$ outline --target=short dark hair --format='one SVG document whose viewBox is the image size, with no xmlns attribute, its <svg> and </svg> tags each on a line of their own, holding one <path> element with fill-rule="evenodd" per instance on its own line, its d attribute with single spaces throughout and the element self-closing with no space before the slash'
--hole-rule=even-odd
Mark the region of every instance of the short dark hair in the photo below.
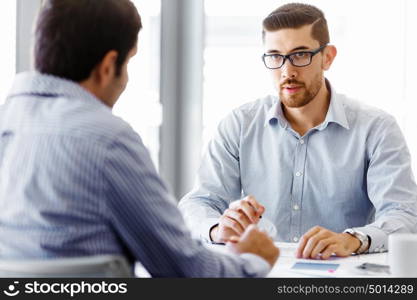
<svg viewBox="0 0 417 300">
<path fill-rule="evenodd" d="M 126 59 L 129 52 L 136 45 L 139 31 L 142 27 L 140 16 L 131 0 L 46 0 L 38 16 L 35 32 L 34 59 L 35 69 L 40 72 L 79 82 L 88 78 L 94 68 L 104 57 L 109 51 L 114 50 L 118 53 L 116 64 L 116 75 L 120 74 L 122 66 Z"/>
<path fill-rule="evenodd" d="M 281 29 L 292 28 L 296 29 L 306 25 L 314 24 L 312 28 L 312 37 L 319 42 L 321 47 L 322 46 L 330 42 L 330 38 L 327 23 L 323 12 L 315 6 L 307 4 L 297 3 L 290 3 L 279 7 L 267 16 L 263 21 L 263 39 L 265 36 L 265 31 L 276 31 Z"/>
</svg>

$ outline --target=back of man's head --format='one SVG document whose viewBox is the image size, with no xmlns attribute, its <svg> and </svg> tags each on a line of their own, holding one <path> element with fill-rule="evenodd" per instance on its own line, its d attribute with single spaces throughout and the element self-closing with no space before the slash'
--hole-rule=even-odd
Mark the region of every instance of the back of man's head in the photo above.
<svg viewBox="0 0 417 300">
<path fill-rule="evenodd" d="M 95 67 L 109 51 L 114 50 L 118 53 L 116 64 L 116 74 L 120 74 L 121 68 L 126 59 L 129 52 L 136 44 L 139 31 L 142 26 L 140 17 L 133 3 L 129 0 L 47 0 L 43 6 L 37 20 L 35 35 L 34 55 L 35 69 L 41 73 L 53 75 L 75 81 L 80 82 L 88 78 Z"/>
<path fill-rule="evenodd" d="M 327 22 L 322 11 L 313 5 L 298 3 L 290 3 L 281 6 L 269 14 L 263 21 L 263 37 L 266 31 L 273 32 L 282 29 L 297 29 L 303 26 L 314 24 L 312 27 L 312 37 L 319 42 L 321 46 L 328 44 L 330 40 Z"/>
</svg>

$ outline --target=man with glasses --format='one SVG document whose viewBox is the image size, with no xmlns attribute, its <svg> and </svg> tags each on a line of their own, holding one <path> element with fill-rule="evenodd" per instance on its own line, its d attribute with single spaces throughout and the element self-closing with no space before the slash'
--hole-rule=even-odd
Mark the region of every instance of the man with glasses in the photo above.
<svg viewBox="0 0 417 300">
<path fill-rule="evenodd" d="M 298 243 L 297 257 L 328 259 L 331 255 L 346 256 L 355 253 L 386 251 L 388 235 L 395 232 L 417 232 L 417 188 L 412 174 L 409 151 L 395 119 L 387 113 L 364 105 L 336 92 L 324 76 L 336 56 L 336 48 L 330 42 L 326 19 L 321 11 L 313 6 L 305 4 L 286 4 L 273 11 L 263 22 L 263 39 L 266 53 L 261 57 L 271 75 L 279 96 L 270 96 L 242 106 L 234 111 L 220 123 L 217 133 L 209 145 L 199 172 L 195 188 L 181 200 L 180 207 L 187 221 L 197 234 L 209 241 L 226 242 L 241 234 L 248 225 L 258 222 L 261 227 L 272 223 L 276 230 L 276 240 Z"/>
</svg>

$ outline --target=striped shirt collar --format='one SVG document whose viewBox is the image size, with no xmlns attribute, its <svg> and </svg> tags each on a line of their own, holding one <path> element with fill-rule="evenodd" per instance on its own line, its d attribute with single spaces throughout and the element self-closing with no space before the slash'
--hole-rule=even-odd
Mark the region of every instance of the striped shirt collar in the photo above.
<svg viewBox="0 0 417 300">
<path fill-rule="evenodd" d="M 47 74 L 42 74 L 35 71 L 29 71 L 17 74 L 15 78 L 11 89 L 8 95 L 7 100 L 8 100 L 17 96 L 26 95 L 31 95 L 45 97 L 60 97 L 82 99 L 91 103 L 97 103 L 97 105 L 104 106 L 111 110 L 111 108 L 106 105 L 98 98 L 76 82 L 66 79 Z"/>
</svg>

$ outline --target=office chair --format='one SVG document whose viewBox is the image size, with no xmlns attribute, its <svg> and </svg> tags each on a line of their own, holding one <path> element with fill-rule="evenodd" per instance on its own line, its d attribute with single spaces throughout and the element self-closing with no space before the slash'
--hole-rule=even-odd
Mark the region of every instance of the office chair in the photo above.
<svg viewBox="0 0 417 300">
<path fill-rule="evenodd" d="M 40 259 L 5 260 L 0 259 L 0 277 L 133 277 L 133 269 L 124 257 L 113 255 L 98 255 L 96 256 L 75 257 L 65 258 Z"/>
</svg>

